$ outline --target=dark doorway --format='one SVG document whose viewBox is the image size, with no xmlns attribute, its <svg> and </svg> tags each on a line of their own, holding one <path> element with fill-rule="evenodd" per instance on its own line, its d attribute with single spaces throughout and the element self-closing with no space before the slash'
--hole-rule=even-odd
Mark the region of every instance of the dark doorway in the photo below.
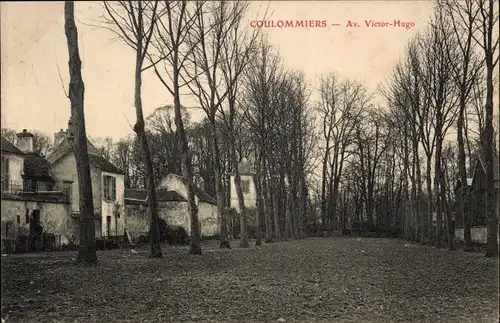
<svg viewBox="0 0 500 323">
<path fill-rule="evenodd" d="M 108 239 L 111 235 L 111 216 L 107 216 L 106 219 L 106 223 L 107 237 Z"/>
<path fill-rule="evenodd" d="M 34 251 L 40 250 L 42 247 L 42 239 L 43 229 L 40 222 L 40 210 L 34 210 L 33 209 L 30 223 L 30 233 L 31 243 L 31 250 Z"/>
</svg>

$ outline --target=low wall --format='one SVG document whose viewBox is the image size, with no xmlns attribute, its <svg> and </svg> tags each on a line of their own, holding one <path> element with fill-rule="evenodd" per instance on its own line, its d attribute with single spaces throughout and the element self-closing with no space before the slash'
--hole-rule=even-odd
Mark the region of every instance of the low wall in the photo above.
<svg viewBox="0 0 500 323">
<path fill-rule="evenodd" d="M 471 234 L 472 242 L 479 243 L 483 243 L 483 244 L 487 242 L 487 228 L 485 227 L 472 227 L 471 230 Z M 455 229 L 455 239 L 459 241 L 463 241 L 464 239 L 464 229 L 462 228 L 459 228 Z"/>
<path fill-rule="evenodd" d="M 56 240 L 60 240 L 61 244 L 75 241 L 77 233 L 78 221 L 72 218 L 69 213 L 69 204 L 28 201 L 2 199 L 1 204 L 1 238 L 15 239 L 19 236 L 28 236 L 30 226 L 29 221 L 33 210 L 40 210 L 40 222 L 45 233 L 57 235 Z"/>
</svg>

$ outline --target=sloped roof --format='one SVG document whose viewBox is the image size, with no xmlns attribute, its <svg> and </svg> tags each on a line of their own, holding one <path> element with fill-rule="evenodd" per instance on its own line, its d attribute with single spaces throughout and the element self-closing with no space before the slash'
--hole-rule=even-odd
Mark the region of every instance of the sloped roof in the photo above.
<svg viewBox="0 0 500 323">
<path fill-rule="evenodd" d="M 4 152 L 19 155 L 24 155 L 24 153 L 20 150 L 13 144 L 5 138 L 2 135 L 1 140 L 1 152 L 4 153 Z"/>
<path fill-rule="evenodd" d="M 216 199 L 195 185 L 194 188 L 194 192 L 195 194 L 201 202 L 209 203 L 210 204 L 217 205 Z M 185 185 L 187 185 L 186 179 L 182 176 L 177 174 L 173 173 L 169 174 L 179 179 Z"/>
<path fill-rule="evenodd" d="M 51 164 L 53 164 L 69 153 L 72 152 L 72 144 L 66 136 L 52 151 L 51 154 L 47 156 L 47 158 Z M 87 139 L 87 149 L 89 154 L 96 154 L 100 153 L 98 151 L 89 139 Z"/>
<path fill-rule="evenodd" d="M 117 174 L 125 174 L 120 170 L 114 165 L 109 161 L 103 157 L 99 155 L 89 153 L 88 155 L 90 164 L 104 171 Z"/>
<path fill-rule="evenodd" d="M 238 168 L 240 174 L 255 174 L 255 170 L 253 166 L 250 162 L 246 161 L 243 161 L 239 163 Z"/>
<path fill-rule="evenodd" d="M 125 199 L 127 204 L 147 204 L 147 196 L 148 198 L 147 190 L 141 189 L 125 189 Z M 157 202 L 171 202 L 173 201 L 178 202 L 187 202 L 184 198 L 175 191 L 170 191 L 165 188 L 156 189 Z"/>
<path fill-rule="evenodd" d="M 50 169 L 51 165 L 46 159 L 34 153 L 30 153 L 25 155 L 24 162 L 24 177 L 32 179 L 43 180 L 43 181 L 54 182 L 52 175 L 50 173 Z"/>
</svg>

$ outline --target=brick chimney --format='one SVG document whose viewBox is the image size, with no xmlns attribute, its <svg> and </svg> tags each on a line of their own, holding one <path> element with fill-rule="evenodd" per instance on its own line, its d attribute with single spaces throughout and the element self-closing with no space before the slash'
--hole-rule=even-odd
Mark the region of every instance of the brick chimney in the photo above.
<svg viewBox="0 0 500 323">
<path fill-rule="evenodd" d="M 73 136 L 73 132 L 71 118 L 68 121 L 68 127 L 66 130 L 62 129 L 61 128 L 59 132 L 54 133 L 54 146 L 58 146 L 63 140 L 67 138 L 71 140 Z"/>
<path fill-rule="evenodd" d="M 67 132 L 62 129 L 60 129 L 60 131 L 55 133 L 54 136 L 54 146 L 58 146 L 66 137 L 67 136 Z"/>
<path fill-rule="evenodd" d="M 28 153 L 33 151 L 33 141 L 34 135 L 27 131 L 28 130 L 24 128 L 22 132 L 16 134 L 16 145 L 18 149 L 25 153 Z"/>
</svg>

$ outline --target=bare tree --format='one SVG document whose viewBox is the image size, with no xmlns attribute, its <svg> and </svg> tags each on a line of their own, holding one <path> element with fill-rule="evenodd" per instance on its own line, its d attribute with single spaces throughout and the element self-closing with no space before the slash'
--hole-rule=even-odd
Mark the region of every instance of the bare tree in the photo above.
<svg viewBox="0 0 500 323">
<path fill-rule="evenodd" d="M 257 192 L 257 223 L 264 222 L 265 242 L 269 242 L 273 241 L 273 237 L 278 240 L 279 236 L 279 227 L 273 227 L 273 223 L 274 213 L 273 204 L 271 200 L 269 183 L 267 179 L 268 171 L 271 157 L 268 147 L 275 145 L 271 140 L 271 134 L 273 127 L 276 127 L 275 121 L 270 113 L 270 108 L 276 104 L 278 94 L 282 92 L 284 72 L 279 58 L 265 38 L 262 38 L 259 45 L 258 53 L 252 58 L 250 67 L 245 72 L 245 91 L 244 100 L 242 105 L 245 122 L 251 133 L 251 137 L 255 148 L 255 154 L 256 174 L 254 180 Z M 260 243 L 259 236 L 256 243 Z"/>
<path fill-rule="evenodd" d="M 494 143 L 493 110 L 494 103 L 493 97 L 494 93 L 493 74 L 500 57 L 498 53 L 499 40 L 498 36 L 494 38 L 494 31 L 497 30 L 494 26 L 498 24 L 499 14 L 498 3 L 492 0 L 477 0 L 477 10 L 479 10 L 479 19 L 474 20 L 474 24 L 479 31 L 479 37 L 475 37 L 475 40 L 482 49 L 484 54 L 486 69 L 486 99 L 484 107 L 485 122 L 484 135 L 482 139 L 485 158 L 486 178 L 486 205 L 485 209 L 488 217 L 488 231 L 486 256 L 491 257 L 498 256 L 498 217 L 495 211 L 494 154 L 495 147 Z M 467 15 L 475 14 L 472 12 Z"/>
<path fill-rule="evenodd" d="M 322 132 L 324 143 L 323 152 L 322 185 L 321 196 L 322 202 L 321 215 L 323 223 L 330 222 L 330 230 L 336 225 L 337 217 L 336 212 L 339 194 L 339 187 L 343 170 L 344 162 L 349 156 L 347 149 L 353 142 L 352 138 L 355 132 L 355 126 L 360 121 L 361 113 L 367 106 L 370 98 L 362 84 L 348 80 L 342 81 L 335 73 L 330 73 L 323 76 L 320 80 L 320 89 L 319 89 L 321 100 L 318 106 L 317 111 L 321 119 L 323 119 L 322 128 Z"/>
<path fill-rule="evenodd" d="M 97 262 L 94 222 L 94 212 L 92 192 L 92 185 L 88 155 L 84 110 L 84 84 L 81 73 L 81 62 L 79 54 L 78 39 L 78 35 L 74 17 L 74 1 L 65 1 L 65 32 L 67 40 L 69 57 L 69 70 L 70 74 L 69 95 L 71 103 L 71 117 L 72 125 L 69 131 L 73 133 L 74 143 L 73 147 L 76 161 L 80 200 L 80 230 L 79 234 L 80 238 L 77 261 L 86 264 L 93 264 Z"/>
<path fill-rule="evenodd" d="M 236 120 L 237 116 L 236 105 L 237 107 L 237 97 L 240 92 L 241 77 L 243 71 L 251 60 L 251 56 L 255 53 L 259 33 L 259 29 L 254 29 L 251 33 L 248 28 L 241 27 L 241 16 L 235 20 L 233 27 L 227 31 L 226 39 L 221 44 L 222 57 L 220 65 L 226 90 L 227 113 L 221 108 L 221 113 L 229 133 L 230 152 L 232 168 L 239 206 L 240 232 L 240 247 L 249 247 L 247 233 L 247 225 L 246 212 L 239 168 L 239 164 L 243 158 L 242 153 L 238 154 L 238 138 L 242 133 L 237 131 L 241 128 L 241 120 Z"/>
<path fill-rule="evenodd" d="M 435 243 L 436 247 L 441 247 L 442 242 L 441 238 L 442 220 L 442 204 L 441 199 L 445 198 L 441 194 L 440 186 L 442 173 L 441 166 L 441 158 L 443 141 L 450 127 L 456 120 L 458 112 L 458 97 L 452 74 L 452 62 L 449 57 L 446 50 L 445 38 L 450 36 L 450 29 L 439 28 L 435 22 L 441 20 L 444 13 L 441 8 L 437 7 L 434 18 L 434 23 L 428 28 L 426 36 L 422 40 L 421 46 L 422 50 L 422 63 L 420 73 L 426 94 L 429 99 L 429 103 L 433 113 L 432 127 L 436 137 L 436 144 L 434 169 L 435 173 L 434 180 L 434 189 L 436 196 L 436 238 Z"/>
<path fill-rule="evenodd" d="M 170 1 L 163 1 L 161 10 L 166 14 L 157 23 L 158 32 L 155 41 L 156 54 L 149 55 L 149 59 L 159 80 L 173 97 L 174 103 L 175 127 L 180 140 L 180 151 L 182 158 L 182 170 L 187 186 L 188 208 L 190 216 L 190 254 L 201 254 L 200 233 L 198 214 L 198 209 L 195 199 L 192 162 L 189 151 L 189 144 L 185 125 L 186 119 L 182 116 L 181 89 L 192 81 L 182 75 L 186 69 L 193 51 L 199 45 L 197 41 L 192 41 L 190 35 L 197 19 L 203 13 L 201 9 L 207 4 L 203 2 L 198 2 L 192 5 L 185 1 L 174 2 Z"/>
<path fill-rule="evenodd" d="M 464 250 L 468 251 L 472 250 L 470 214 L 467 190 L 467 176 L 466 157 L 464 131 L 468 131 L 465 126 L 466 112 L 466 108 L 470 101 L 471 93 L 480 75 L 482 68 L 482 62 L 475 53 L 474 38 L 474 21 L 479 13 L 474 7 L 474 0 L 459 1 L 454 0 L 443 2 L 437 4 L 444 7 L 444 11 L 445 15 L 438 21 L 439 27 L 445 30 L 451 25 L 452 32 L 449 37 L 445 37 L 445 42 L 446 50 L 450 60 L 454 60 L 455 64 L 451 64 L 453 79 L 459 91 L 459 111 L 457 121 L 457 134 L 458 148 L 459 170 L 461 185 L 461 197 L 460 201 L 464 230 Z M 471 12 L 467 15 L 463 12 Z"/>
<path fill-rule="evenodd" d="M 148 203 L 150 215 L 150 227 L 149 231 L 150 243 L 149 257 L 162 257 L 159 232 L 155 181 L 150 149 L 146 135 L 142 104 L 142 72 L 146 69 L 143 66 L 159 15 L 157 10 L 158 2 L 142 1 L 124 1 L 110 2 L 104 1 L 103 3 L 107 14 L 106 25 L 108 29 L 112 31 L 127 45 L 135 51 L 135 81 L 134 104 L 136 112 L 136 122 L 133 128 L 140 142 L 147 181 L 148 199 Z"/>
<path fill-rule="evenodd" d="M 235 40 L 231 36 L 238 28 L 248 7 L 248 2 L 232 2 L 218 1 L 205 4 L 197 2 L 198 14 L 188 37 L 191 42 L 196 44 L 191 52 L 190 59 L 192 63 L 191 68 L 185 70 L 187 75 L 186 79 L 195 81 L 186 83 L 189 88 L 206 114 L 211 126 L 212 133 L 211 137 L 212 141 L 211 147 L 214 158 L 214 165 L 217 199 L 217 210 L 220 226 L 219 232 L 221 248 L 231 248 L 227 236 L 227 223 L 224 210 L 226 201 L 223 186 L 222 166 L 220 162 L 220 151 L 216 134 L 216 117 L 221 110 L 223 103 L 232 90 L 235 81 L 225 83 L 222 71 L 224 64 L 225 53 L 224 49 L 228 42 Z M 230 77 L 234 80 L 241 75 L 245 66 L 245 55 L 241 55 L 239 66 L 235 66 L 234 74 Z M 250 53 L 251 47 L 245 49 L 246 57 Z"/>
</svg>

